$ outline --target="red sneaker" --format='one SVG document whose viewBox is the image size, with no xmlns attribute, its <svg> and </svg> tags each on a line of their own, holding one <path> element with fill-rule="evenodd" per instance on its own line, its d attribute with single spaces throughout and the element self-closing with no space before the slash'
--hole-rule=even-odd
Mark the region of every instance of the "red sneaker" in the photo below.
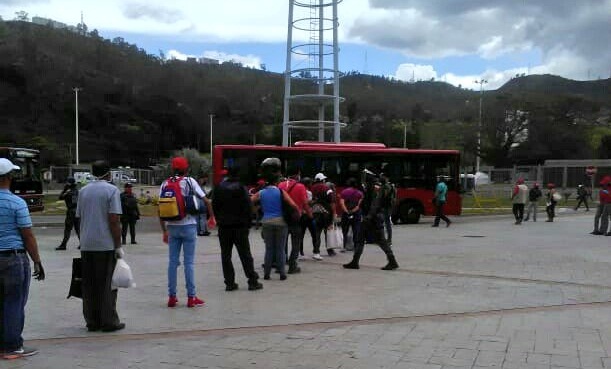
<svg viewBox="0 0 611 369">
<path fill-rule="evenodd" d="M 178 298 L 177 300 L 176 296 L 169 296 L 167 306 L 171 308 L 175 307 L 177 304 L 178 302 Z"/>
<path fill-rule="evenodd" d="M 188 297 L 188 301 L 187 305 L 189 308 L 203 306 L 205 302 L 195 296 L 191 297 Z"/>
</svg>

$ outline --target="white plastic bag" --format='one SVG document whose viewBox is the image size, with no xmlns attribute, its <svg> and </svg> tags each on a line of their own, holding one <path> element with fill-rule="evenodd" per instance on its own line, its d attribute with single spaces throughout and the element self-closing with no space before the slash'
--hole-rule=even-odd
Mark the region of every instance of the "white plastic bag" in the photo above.
<svg viewBox="0 0 611 369">
<path fill-rule="evenodd" d="M 346 235 L 346 250 L 351 251 L 355 250 L 354 249 L 353 236 L 352 230 L 352 227 L 350 227 Z"/>
<path fill-rule="evenodd" d="M 127 288 L 136 287 L 133 277 L 131 269 L 127 263 L 122 259 L 118 259 L 113 273 L 111 285 L 112 289 L 123 288 Z"/>
<path fill-rule="evenodd" d="M 326 245 L 327 249 L 342 248 L 343 248 L 343 235 L 341 229 L 335 225 L 334 224 L 333 228 L 327 231 Z"/>
</svg>

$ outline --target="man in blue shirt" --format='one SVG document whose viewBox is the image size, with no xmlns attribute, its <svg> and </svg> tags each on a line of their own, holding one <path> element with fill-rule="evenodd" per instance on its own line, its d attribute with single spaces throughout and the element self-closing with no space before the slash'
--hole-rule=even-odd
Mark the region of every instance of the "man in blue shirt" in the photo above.
<svg viewBox="0 0 611 369">
<path fill-rule="evenodd" d="M 446 222 L 446 226 L 449 227 L 451 223 L 450 219 L 445 216 L 443 212 L 443 206 L 445 205 L 447 198 L 447 186 L 444 181 L 444 177 L 440 175 L 437 178 L 438 183 L 437 183 L 433 200 L 436 207 L 436 216 L 432 227 L 438 227 L 439 225 L 440 219 L 442 219 Z"/>
<path fill-rule="evenodd" d="M 24 200 L 10 192 L 12 172 L 21 169 L 6 158 L 0 158 L 0 335 L 0 351 L 4 359 L 15 359 L 36 354 L 37 350 L 23 347 L 23 340 L 22 335 L 25 319 L 25 306 L 28 298 L 30 279 L 30 264 L 26 251 L 34 262 L 34 278 L 38 280 L 44 280 L 45 274 L 41 263 L 36 240 L 32 232 L 32 224 L 28 209 Z"/>
</svg>

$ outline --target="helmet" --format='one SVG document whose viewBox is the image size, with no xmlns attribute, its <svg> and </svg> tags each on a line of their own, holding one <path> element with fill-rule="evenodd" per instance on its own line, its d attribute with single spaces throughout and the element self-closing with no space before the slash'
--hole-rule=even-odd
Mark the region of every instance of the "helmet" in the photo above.
<svg viewBox="0 0 611 369">
<path fill-rule="evenodd" d="M 281 162 L 279 158 L 271 157 L 263 160 L 261 164 L 261 168 L 280 169 L 281 165 Z"/>
<path fill-rule="evenodd" d="M 70 184 L 75 184 L 75 179 L 72 177 L 68 177 L 67 179 L 67 183 Z"/>
</svg>

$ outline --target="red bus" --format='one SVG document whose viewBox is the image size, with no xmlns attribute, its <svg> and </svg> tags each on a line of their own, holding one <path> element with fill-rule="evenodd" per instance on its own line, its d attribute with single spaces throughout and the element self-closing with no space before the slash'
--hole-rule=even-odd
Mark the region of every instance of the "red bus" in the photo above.
<svg viewBox="0 0 611 369">
<path fill-rule="evenodd" d="M 283 170 L 290 166 L 300 168 L 303 177 L 307 176 L 313 178 L 317 172 L 323 172 L 341 190 L 350 176 L 360 180 L 364 169 L 368 169 L 376 173 L 385 172 L 397 189 L 397 199 L 392 218 L 394 223 L 417 223 L 422 215 L 434 215 L 435 210 L 432 201 L 437 175 L 445 176 L 448 189 L 447 201 L 445 209 L 448 215 L 459 215 L 461 211 L 461 203 L 459 174 L 460 152 L 455 150 L 431 150 L 388 148 L 383 144 L 375 143 L 348 143 L 296 142 L 294 146 L 288 147 L 269 145 L 216 145 L 213 154 L 214 185 L 222 180 L 222 170 L 237 165 L 240 171 L 240 180 L 248 186 L 254 186 L 258 179 L 260 163 L 267 157 L 277 157 L 283 162 Z"/>
<path fill-rule="evenodd" d="M 25 200 L 28 206 L 30 212 L 39 211 L 44 210 L 43 199 L 43 192 L 39 158 L 40 154 L 38 150 L 25 148 L 4 147 L 0 147 L 0 157 L 8 159 L 22 169 L 14 173 L 10 191 L 19 196 Z"/>
</svg>

